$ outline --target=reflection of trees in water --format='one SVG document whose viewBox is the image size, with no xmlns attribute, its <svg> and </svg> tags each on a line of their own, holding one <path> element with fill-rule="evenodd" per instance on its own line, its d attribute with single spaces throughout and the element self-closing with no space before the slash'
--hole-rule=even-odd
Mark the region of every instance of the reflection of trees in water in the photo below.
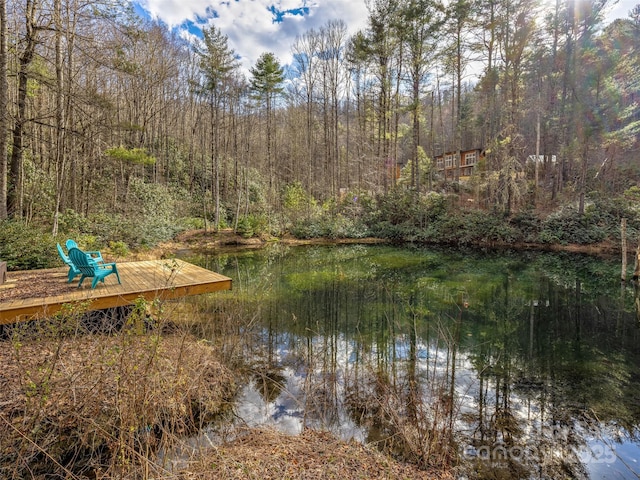
<svg viewBox="0 0 640 480">
<path fill-rule="evenodd" d="M 262 365 L 257 364 L 253 368 L 254 373 L 253 377 L 256 387 L 256 389 L 260 394 L 265 402 L 268 403 L 274 402 L 282 392 L 286 385 L 286 377 L 282 374 L 282 369 L 274 366 Z"/>
<path fill-rule="evenodd" d="M 434 328 L 441 332 L 441 337 L 426 349 L 421 336 L 425 321 L 411 303 L 403 306 L 389 305 L 393 308 L 408 309 L 410 322 L 398 322 L 398 312 L 387 315 L 386 319 L 395 318 L 374 331 L 368 331 L 357 337 L 353 343 L 352 363 L 345 379 L 345 406 L 354 422 L 367 430 L 367 441 L 396 456 L 424 467 L 452 465 L 457 455 L 453 440 L 453 430 L 458 407 L 453 392 L 455 381 L 456 349 L 452 343 L 459 333 L 459 329 L 449 330 L 448 326 L 434 320 Z M 375 340 L 369 343 L 370 335 L 375 335 Z"/>
<path fill-rule="evenodd" d="M 585 445 L 585 435 L 598 433 L 600 423 L 591 421 L 594 414 L 604 423 L 615 421 L 632 433 L 639 427 L 640 409 L 636 400 L 640 379 L 636 366 L 640 363 L 637 293 L 620 299 L 620 291 L 608 289 L 599 263 L 560 257 L 534 256 L 537 274 L 533 262 L 497 257 L 484 264 L 460 255 L 445 260 L 430 258 L 428 271 L 411 265 L 404 251 L 397 260 L 412 267 L 386 272 L 372 254 L 352 265 L 348 250 L 332 249 L 335 261 L 316 250 L 310 256 L 279 262 L 269 256 L 268 271 L 253 259 L 248 265 L 234 266 L 239 276 L 258 283 L 246 290 L 234 279 L 234 291 L 247 297 L 258 291 L 261 325 L 263 329 L 261 356 L 277 367 L 282 361 L 275 352 L 282 347 L 301 362 L 297 371 L 304 377 L 303 393 L 298 401 L 304 406 L 305 424 L 338 425 L 347 411 L 352 421 L 366 429 L 367 439 L 398 455 L 424 465 L 451 463 L 458 454 L 471 465 L 467 476 L 477 478 L 549 478 L 585 476 L 576 451 Z M 278 390 L 272 386 L 263 393 L 270 402 Z M 465 297 L 459 295 L 462 284 Z"/>
<path fill-rule="evenodd" d="M 475 398 L 477 407 L 463 416 L 468 432 L 463 438 L 469 447 L 464 456 L 471 461 L 469 467 L 472 478 L 587 478 L 579 453 L 586 445 L 586 437 L 595 431 L 591 412 L 596 408 L 602 411 L 621 408 L 620 386 L 625 384 L 623 371 L 631 366 L 622 361 L 611 371 L 612 364 L 597 345 L 604 339 L 593 334 L 602 328 L 601 310 L 584 302 L 579 281 L 570 289 L 549 288 L 549 283 L 541 282 L 537 290 L 528 294 L 537 300 L 522 304 L 522 295 L 512 296 L 510 279 L 505 279 L 500 288 L 496 288 L 485 302 L 492 314 L 483 322 L 484 338 L 472 351 L 470 358 L 478 375 L 478 386 Z M 540 302 L 539 298 L 549 298 L 549 302 Z"/>
</svg>

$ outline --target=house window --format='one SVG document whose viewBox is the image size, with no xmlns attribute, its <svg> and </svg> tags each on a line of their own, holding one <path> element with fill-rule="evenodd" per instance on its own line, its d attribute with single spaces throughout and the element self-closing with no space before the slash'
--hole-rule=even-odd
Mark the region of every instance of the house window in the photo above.
<svg viewBox="0 0 640 480">
<path fill-rule="evenodd" d="M 438 169 L 442 169 L 444 165 L 444 161 L 442 157 L 437 157 L 436 164 Z"/>
<path fill-rule="evenodd" d="M 453 156 L 449 154 L 445 156 L 445 167 L 447 168 L 451 168 L 452 166 L 452 164 Z"/>
<path fill-rule="evenodd" d="M 477 152 L 473 151 L 475 152 L 469 152 L 465 154 L 465 164 L 468 165 L 475 165 L 477 161 Z"/>
</svg>

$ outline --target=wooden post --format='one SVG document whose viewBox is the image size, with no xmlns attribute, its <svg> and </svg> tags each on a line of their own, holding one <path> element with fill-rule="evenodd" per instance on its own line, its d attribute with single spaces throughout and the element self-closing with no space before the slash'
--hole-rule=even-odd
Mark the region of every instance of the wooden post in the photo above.
<svg viewBox="0 0 640 480">
<path fill-rule="evenodd" d="M 6 262 L 0 262 L 0 285 L 6 282 L 7 272 Z"/>
<path fill-rule="evenodd" d="M 621 278 L 622 282 L 626 282 L 627 258 L 627 251 L 626 228 L 626 218 L 622 218 L 621 223 L 621 236 L 622 248 L 621 246 L 622 252 L 622 263 Z"/>
</svg>

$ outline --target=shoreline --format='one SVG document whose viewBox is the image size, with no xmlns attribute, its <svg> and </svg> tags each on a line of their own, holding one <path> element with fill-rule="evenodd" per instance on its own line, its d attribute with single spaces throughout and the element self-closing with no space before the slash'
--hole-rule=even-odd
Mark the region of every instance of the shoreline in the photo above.
<svg viewBox="0 0 640 480">
<path fill-rule="evenodd" d="M 131 253 L 124 259 L 164 258 L 184 250 L 193 250 L 197 251 L 214 250 L 259 249 L 274 244 L 290 246 L 323 245 L 368 244 L 416 245 L 458 248 L 471 248 L 484 249 L 558 252 L 577 253 L 613 258 L 622 254 L 620 247 L 610 242 L 603 242 L 596 244 L 547 244 L 520 242 L 514 243 L 506 243 L 490 242 L 479 244 L 468 244 L 464 245 L 441 243 L 412 242 L 408 241 L 396 242 L 386 239 L 373 237 L 355 238 L 325 238 L 298 239 L 289 235 L 279 238 L 273 237 L 245 238 L 229 229 L 213 232 L 207 232 L 203 230 L 191 230 L 181 233 L 173 240 L 161 243 L 155 247 L 145 251 Z M 627 254 L 633 256 L 636 252 L 636 248 L 627 248 Z"/>
</svg>

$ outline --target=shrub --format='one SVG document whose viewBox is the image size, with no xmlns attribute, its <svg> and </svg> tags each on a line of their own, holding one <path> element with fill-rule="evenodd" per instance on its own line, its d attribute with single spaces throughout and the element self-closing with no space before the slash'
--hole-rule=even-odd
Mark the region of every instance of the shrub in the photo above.
<svg viewBox="0 0 640 480">
<path fill-rule="evenodd" d="M 91 224 L 88 218 L 77 212 L 69 208 L 59 215 L 58 222 L 60 232 L 65 232 L 71 236 L 74 236 L 74 234 L 86 231 L 90 231 L 91 227 Z"/>
<path fill-rule="evenodd" d="M 128 255 L 129 253 L 129 249 L 127 245 L 123 242 L 121 241 L 113 241 L 109 243 L 109 248 L 113 254 L 114 255 L 118 257 L 124 257 Z"/>
<path fill-rule="evenodd" d="M 607 227 L 597 222 L 597 215 L 591 214 L 581 214 L 574 208 L 565 208 L 547 217 L 542 223 L 542 229 L 539 237 L 541 242 L 546 243 L 557 243 L 566 244 L 570 243 L 587 244 L 600 242 L 607 238 Z"/>
<path fill-rule="evenodd" d="M 56 251 L 55 245 L 56 241 L 51 234 L 45 232 L 41 229 L 16 220 L 0 221 L 0 259 L 7 262 L 8 270 L 25 270 L 56 267 L 61 265 L 61 261 Z"/>
<path fill-rule="evenodd" d="M 8 413 L 0 440 L 0 478 L 163 478 L 149 473 L 162 451 L 172 451 L 184 437 L 194 435 L 225 411 L 237 388 L 234 376 L 215 359 L 216 350 L 188 334 L 177 331 L 171 335 L 160 335 L 158 329 L 144 328 L 148 304 L 139 301 L 120 331 L 113 330 L 110 335 L 89 335 L 82 304 L 73 304 L 50 320 L 17 324 L 6 330 L 11 342 L 5 342 L 1 357 L 3 368 L 7 375 L 0 393 L 0 403 Z M 113 319 L 106 312 L 101 322 L 111 324 Z"/>
<path fill-rule="evenodd" d="M 475 211 L 467 213 L 463 216 L 462 233 L 459 240 L 460 243 L 479 244 L 508 243 L 514 242 L 518 237 L 516 230 L 506 222 L 502 216 L 486 212 Z"/>
<path fill-rule="evenodd" d="M 518 213 L 511 218 L 509 223 L 518 233 L 518 238 L 526 242 L 536 242 L 539 240 L 539 236 L 541 229 L 541 222 L 540 218 L 536 216 L 534 212 L 530 211 L 523 211 Z"/>
<path fill-rule="evenodd" d="M 333 239 L 342 238 L 364 238 L 372 234 L 369 228 L 362 222 L 356 219 L 349 218 L 341 214 L 333 215 L 326 214 L 312 219 L 303 220 L 293 225 L 290 231 L 296 238 L 304 239 L 315 238 L 329 238 Z"/>
<path fill-rule="evenodd" d="M 270 233 L 269 224 L 269 220 L 267 216 L 263 214 L 250 214 L 239 218 L 238 224 L 236 232 L 245 238 L 249 238 L 260 235 Z"/>
</svg>

